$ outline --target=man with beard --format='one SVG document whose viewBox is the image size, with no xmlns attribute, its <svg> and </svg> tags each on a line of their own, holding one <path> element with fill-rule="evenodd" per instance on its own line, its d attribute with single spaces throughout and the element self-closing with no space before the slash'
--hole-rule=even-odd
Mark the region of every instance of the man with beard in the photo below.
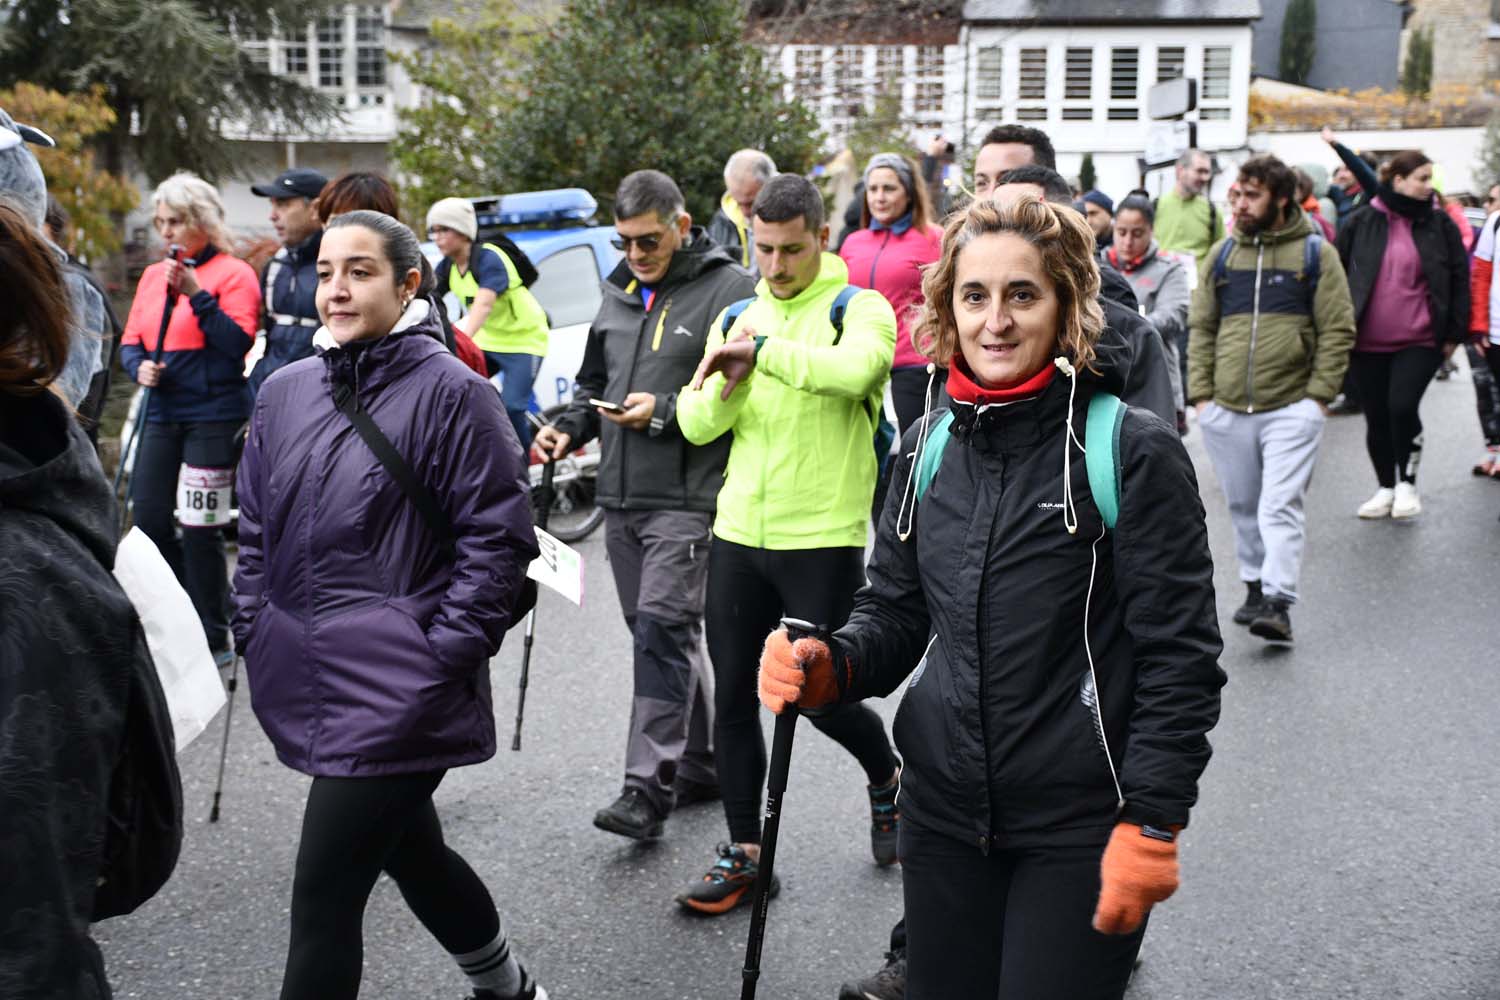
<svg viewBox="0 0 1500 1000">
<path fill-rule="evenodd" d="M 1225 494 L 1235 529 L 1237 556 L 1248 596 L 1233 618 L 1262 639 L 1290 642 L 1289 608 L 1295 601 L 1304 540 L 1304 498 L 1314 467 L 1328 403 L 1337 395 L 1355 338 L 1354 313 L 1346 276 L 1336 250 L 1323 239 L 1296 203 L 1293 170 L 1271 155 L 1246 160 L 1229 192 L 1234 231 L 1215 245 L 1202 263 L 1191 306 L 1187 398 L 1196 408 L 1204 441 Z"/>
</svg>

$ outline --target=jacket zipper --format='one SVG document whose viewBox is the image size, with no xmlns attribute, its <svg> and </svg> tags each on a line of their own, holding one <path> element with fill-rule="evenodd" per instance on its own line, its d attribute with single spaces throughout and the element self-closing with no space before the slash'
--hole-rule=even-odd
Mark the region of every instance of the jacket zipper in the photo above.
<svg viewBox="0 0 1500 1000">
<path fill-rule="evenodd" d="M 876 271 L 879 260 L 889 243 L 891 236 L 891 231 L 887 229 L 885 237 L 880 247 L 872 260 L 868 288 L 872 289 L 876 289 L 875 279 Z"/>
<path fill-rule="evenodd" d="M 639 362 L 642 345 L 645 339 L 651 316 L 651 309 L 646 309 L 638 325 L 637 343 L 632 353 L 632 362 L 626 386 L 626 394 L 632 391 L 630 387 L 634 385 L 635 376 Z M 617 467 L 617 496 L 623 498 L 627 495 L 625 483 L 626 458 L 625 452 L 629 435 L 622 433 L 620 437 L 620 460 Z M 654 307 L 662 289 L 658 287 L 656 294 L 652 296 L 652 306 Z"/>
<path fill-rule="evenodd" d="M 991 774 L 990 749 L 987 722 L 985 632 L 981 616 L 976 613 L 976 639 L 979 698 L 979 717 L 983 755 L 983 786 L 985 799 L 987 832 L 979 836 L 979 847 L 983 856 L 988 856 L 993 838 L 993 805 L 989 782 Z M 988 582 L 984 569 L 987 565 L 993 538 L 995 521 L 999 515 L 999 508 L 1003 498 L 1005 474 L 1003 455 L 1000 459 L 1002 467 L 999 479 L 1002 497 L 997 499 L 986 534 L 983 561 L 980 567 L 980 584 L 976 608 L 984 608 Z"/>
<path fill-rule="evenodd" d="M 1247 395 L 1247 413 L 1251 414 L 1255 412 L 1253 392 L 1254 354 L 1257 340 L 1264 246 L 1263 242 L 1257 237 L 1257 248 L 1258 248 L 1252 311 L 1252 324 L 1247 361 L 1246 387 Z"/>
</svg>

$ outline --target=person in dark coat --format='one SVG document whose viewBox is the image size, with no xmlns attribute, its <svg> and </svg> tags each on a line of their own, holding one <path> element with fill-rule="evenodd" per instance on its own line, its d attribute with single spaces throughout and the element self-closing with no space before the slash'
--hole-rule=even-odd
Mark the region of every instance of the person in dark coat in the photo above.
<svg viewBox="0 0 1500 1000">
<path fill-rule="evenodd" d="M 103 858 L 112 772 L 121 760 L 132 668 L 150 655 L 129 600 L 111 575 L 118 538 L 118 511 L 92 445 L 55 384 L 71 351 L 67 284 L 54 251 L 13 207 L 0 201 L 0 347 L 0 638 L 0 890 L 0 998 L 91 1000 L 110 997 L 102 955 L 88 934 Z"/>
<path fill-rule="evenodd" d="M 272 373 L 257 398 L 239 476 L 240 520 L 233 628 L 237 647 L 246 660 L 253 708 L 283 764 L 313 776 L 298 850 L 283 1000 L 354 998 L 361 975 L 361 920 L 368 895 L 381 871 L 391 874 L 414 912 L 464 970 L 481 1000 L 545 1000 L 545 993 L 515 960 L 484 882 L 445 843 L 431 797 L 447 769 L 488 760 L 496 747 L 488 665 L 514 620 L 528 565 L 537 555 L 522 451 L 496 392 L 434 339 L 436 317 L 428 300 L 433 278 L 411 230 L 382 213 L 355 211 L 332 218 L 322 240 L 317 267 L 319 312 L 337 347 Z M 449 523 L 453 543 L 447 547 L 334 401 L 346 392 L 390 441 Z"/>
<path fill-rule="evenodd" d="M 1177 840 L 1194 805 L 1224 682 L 1204 513 L 1190 461 L 1172 426 L 1144 409 L 1125 408 L 1117 437 L 1118 520 L 1110 530 L 1090 488 L 1083 448 L 1085 414 L 1094 395 L 1124 388 L 1117 366 L 1093 349 L 1103 327 L 1092 233 L 1080 215 L 1027 195 L 1006 207 L 981 202 L 949 222 L 941 260 L 927 273 L 920 333 L 931 337 L 937 363 L 949 363 L 950 432 L 925 491 L 913 485 L 936 413 L 908 432 L 855 612 L 829 643 L 772 632 L 761 658 L 760 697 L 775 714 L 794 703 L 806 709 L 890 694 L 915 669 L 894 723 L 895 740 L 903 758 L 901 848 L 908 941 L 906 995 L 911 1000 L 963 997 L 1119 998 L 1124 991 L 1150 910 L 1177 888 Z"/>
</svg>

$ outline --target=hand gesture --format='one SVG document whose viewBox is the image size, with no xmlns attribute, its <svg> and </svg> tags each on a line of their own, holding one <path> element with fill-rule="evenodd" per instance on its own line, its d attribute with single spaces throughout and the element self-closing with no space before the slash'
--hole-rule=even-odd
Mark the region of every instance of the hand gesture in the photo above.
<svg viewBox="0 0 1500 1000">
<path fill-rule="evenodd" d="M 614 413 L 607 410 L 599 410 L 601 417 L 627 429 L 644 430 L 649 426 L 656 404 L 655 394 L 647 392 L 631 392 L 621 401 L 625 409 L 620 413 Z"/>
<path fill-rule="evenodd" d="M 1331 146 L 1337 142 L 1337 137 L 1333 130 L 1328 126 L 1324 126 L 1320 132 L 1320 136 L 1324 142 Z"/>
<path fill-rule="evenodd" d="M 549 424 L 539 429 L 534 436 L 533 445 L 543 454 L 555 460 L 565 457 L 570 449 L 571 441 L 570 435 Z"/>
<path fill-rule="evenodd" d="M 162 371 L 166 367 L 166 363 L 159 363 L 144 359 L 137 368 L 136 381 L 144 387 L 155 387 L 159 385 Z"/>
<path fill-rule="evenodd" d="M 754 330 L 746 326 L 735 338 L 712 349 L 702 360 L 690 384 L 691 389 L 700 391 L 707 378 L 717 372 L 724 374 L 725 384 L 721 394 L 721 401 L 727 401 L 737 386 L 750 375 L 756 365 Z"/>
<path fill-rule="evenodd" d="M 167 286 L 172 289 L 190 297 L 200 291 L 201 287 L 196 278 L 194 268 L 180 261 L 168 259 L 165 262 L 166 268 L 165 275 Z"/>
</svg>

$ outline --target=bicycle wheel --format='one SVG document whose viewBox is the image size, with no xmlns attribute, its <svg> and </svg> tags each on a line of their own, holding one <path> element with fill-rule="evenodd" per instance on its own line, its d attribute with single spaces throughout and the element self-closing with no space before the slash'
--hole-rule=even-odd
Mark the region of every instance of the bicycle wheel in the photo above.
<svg viewBox="0 0 1500 1000">
<path fill-rule="evenodd" d="M 536 523 L 561 541 L 571 543 L 584 539 L 599 527 L 604 518 L 604 511 L 595 504 L 595 492 L 599 445 L 596 439 L 557 462 L 552 503 L 545 515 L 539 508 L 538 488 L 541 477 L 541 463 L 531 465 L 533 511 Z M 556 418 L 566 407 L 560 404 L 546 410 L 537 422 L 535 414 L 530 415 L 535 423 L 544 424 Z"/>
</svg>

